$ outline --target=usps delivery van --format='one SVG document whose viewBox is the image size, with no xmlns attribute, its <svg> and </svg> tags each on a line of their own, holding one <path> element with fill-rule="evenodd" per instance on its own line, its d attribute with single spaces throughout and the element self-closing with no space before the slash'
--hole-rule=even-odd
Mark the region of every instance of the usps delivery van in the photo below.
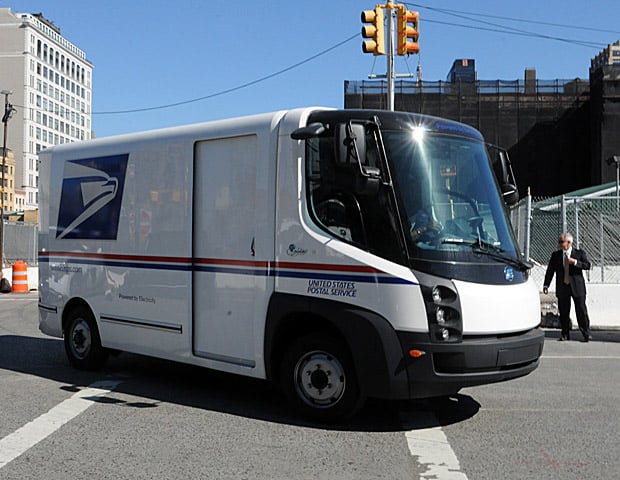
<svg viewBox="0 0 620 480">
<path fill-rule="evenodd" d="M 513 188 L 494 175 L 491 158 L 479 132 L 467 125 L 433 117 L 397 112 L 305 108 L 55 146 L 40 154 L 40 330 L 63 340 L 68 358 L 75 367 L 87 370 L 101 366 L 110 350 L 132 352 L 273 381 L 302 413 L 324 420 L 346 417 L 356 412 L 366 398 L 406 399 L 454 394 L 464 387 L 506 380 L 529 374 L 537 367 L 543 346 L 538 293 L 511 230 L 503 199 Z"/>
</svg>

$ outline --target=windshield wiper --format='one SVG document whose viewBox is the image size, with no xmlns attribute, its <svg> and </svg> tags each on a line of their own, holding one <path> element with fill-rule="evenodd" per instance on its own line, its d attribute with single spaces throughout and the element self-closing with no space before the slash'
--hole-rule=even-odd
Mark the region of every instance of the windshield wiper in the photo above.
<svg viewBox="0 0 620 480">
<path fill-rule="evenodd" d="M 494 244 L 483 240 L 479 238 L 475 240 L 469 240 L 461 238 L 444 238 L 441 243 L 448 244 L 461 244 L 470 246 L 475 253 L 483 254 L 512 266 L 516 268 L 520 271 L 526 271 L 534 267 L 531 263 L 503 254 L 505 250 Z"/>
<path fill-rule="evenodd" d="M 479 238 L 475 240 L 471 240 L 460 238 L 443 238 L 441 243 L 450 244 L 462 244 L 486 251 L 493 251 L 499 253 L 504 252 L 504 250 L 498 246 L 492 243 L 483 240 Z"/>
</svg>

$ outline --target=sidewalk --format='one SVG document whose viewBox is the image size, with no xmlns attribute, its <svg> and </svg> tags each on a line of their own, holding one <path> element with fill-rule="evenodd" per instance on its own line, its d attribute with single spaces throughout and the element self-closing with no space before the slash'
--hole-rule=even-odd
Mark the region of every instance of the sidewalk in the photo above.
<svg viewBox="0 0 620 480">
<path fill-rule="evenodd" d="M 593 342 L 620 343 L 620 329 L 592 329 Z M 560 329 L 554 329 L 543 328 L 545 335 L 545 340 L 550 341 L 557 340 L 560 336 Z M 578 329 L 573 329 L 571 332 L 571 341 L 580 342 L 582 336 Z"/>
<path fill-rule="evenodd" d="M 620 329 L 620 283 L 592 283 L 586 281 L 587 296 L 586 301 L 592 329 Z M 546 266 L 542 265 L 536 265 L 532 271 L 532 276 L 535 280 L 540 290 L 541 312 L 544 326 L 545 314 L 549 312 L 557 315 L 557 301 L 554 288 L 555 283 L 553 281 L 548 295 L 542 294 L 542 287 Z M 573 323 L 576 325 L 576 318 L 574 315 L 574 306 L 571 304 L 571 315 Z"/>
</svg>

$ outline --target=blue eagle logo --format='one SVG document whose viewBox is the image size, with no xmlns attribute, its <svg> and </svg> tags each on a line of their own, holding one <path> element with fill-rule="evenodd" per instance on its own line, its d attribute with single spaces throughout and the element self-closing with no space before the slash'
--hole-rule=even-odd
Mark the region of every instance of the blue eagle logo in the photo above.
<svg viewBox="0 0 620 480">
<path fill-rule="evenodd" d="M 96 239 L 115 240 L 117 235 L 126 170 L 129 154 L 70 161 L 65 163 L 57 226 L 56 239 Z"/>
</svg>

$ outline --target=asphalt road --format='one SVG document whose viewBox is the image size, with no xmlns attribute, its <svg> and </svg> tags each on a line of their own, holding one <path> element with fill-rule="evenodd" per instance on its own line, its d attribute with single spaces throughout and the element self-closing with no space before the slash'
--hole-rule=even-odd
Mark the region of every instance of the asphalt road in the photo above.
<svg viewBox="0 0 620 480">
<path fill-rule="evenodd" d="M 618 443 L 620 386 L 620 332 L 594 332 L 595 342 L 556 342 L 557 331 L 549 331 L 541 366 L 532 375 L 508 382 L 463 390 L 459 395 L 443 401 L 393 402 L 373 401 L 349 424 L 330 426 L 312 424 L 293 416 L 279 395 L 267 383 L 126 353 L 110 359 L 104 370 L 88 374 L 69 367 L 61 341 L 38 333 L 36 293 L 0 295 L 0 479 L 39 479 L 93 478 L 102 479 L 202 478 L 225 479 L 520 479 L 617 479 L 620 466 Z"/>
</svg>

